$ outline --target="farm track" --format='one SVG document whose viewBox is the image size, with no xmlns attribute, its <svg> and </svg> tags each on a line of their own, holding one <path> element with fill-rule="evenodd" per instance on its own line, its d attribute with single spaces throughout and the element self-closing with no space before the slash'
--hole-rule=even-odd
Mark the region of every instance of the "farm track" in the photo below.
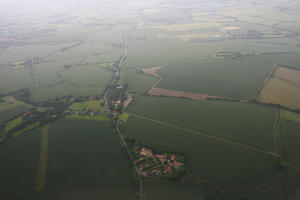
<svg viewBox="0 0 300 200">
<path fill-rule="evenodd" d="M 174 128 L 197 135 L 205 137 L 221 142 L 233 145 L 242 148 L 253 151 L 263 153 L 270 156 L 278 157 L 279 155 L 275 152 L 269 152 L 258 148 L 243 144 L 235 142 L 229 140 L 214 136 L 208 134 L 193 130 L 181 127 L 176 125 L 161 121 L 150 118 L 135 114 L 131 113 L 130 114 L 130 115 L 135 117 L 149 121 L 155 122 L 156 123 Z"/>
</svg>

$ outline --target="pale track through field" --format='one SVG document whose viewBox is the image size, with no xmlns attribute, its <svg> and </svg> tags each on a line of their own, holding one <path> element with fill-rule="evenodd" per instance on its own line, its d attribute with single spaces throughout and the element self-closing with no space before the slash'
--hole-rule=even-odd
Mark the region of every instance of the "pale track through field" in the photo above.
<svg viewBox="0 0 300 200">
<path fill-rule="evenodd" d="M 262 153 L 266 154 L 270 156 L 278 157 L 279 156 L 277 153 L 273 152 L 266 151 L 258 148 L 243 144 L 235 142 L 229 140 L 214 136 L 204 133 L 189 129 L 181 127 L 176 125 L 161 121 L 150 118 L 135 114 L 131 113 L 128 113 L 132 116 L 149 121 L 150 121 L 163 125 L 167 126 L 187 132 L 197 135 L 205 137 L 218 141 L 229 144 L 233 145 L 246 149 L 253 151 Z"/>
</svg>

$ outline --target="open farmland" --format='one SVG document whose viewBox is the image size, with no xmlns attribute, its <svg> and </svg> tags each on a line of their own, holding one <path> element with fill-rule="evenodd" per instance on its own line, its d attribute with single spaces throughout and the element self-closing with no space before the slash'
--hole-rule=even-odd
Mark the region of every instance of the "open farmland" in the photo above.
<svg viewBox="0 0 300 200">
<path fill-rule="evenodd" d="M 0 0 L 0 200 L 79 200 L 84 199 L 125 200 L 300 200 L 300 158 L 299 153 L 300 127 L 300 0 L 213 0 L 209 1 L 189 0 L 153 0 L 149 1 L 129 0 L 16 0 Z"/>
<path fill-rule="evenodd" d="M 163 78 L 157 86 L 159 88 L 169 89 L 211 95 L 224 97 L 228 98 L 249 99 L 253 96 L 260 84 L 271 71 L 273 67 L 262 58 L 248 57 L 241 60 L 236 60 L 218 59 L 214 58 L 210 59 L 202 59 L 196 62 L 188 62 L 178 63 L 172 66 L 168 65 L 162 69 L 159 73 Z"/>
<path fill-rule="evenodd" d="M 236 189 L 248 194 L 245 196 L 254 196 L 258 199 L 263 199 L 273 194 L 273 184 L 272 180 L 276 173 L 276 157 L 242 148 L 215 140 L 174 128 L 161 124 L 131 116 L 128 121 L 125 128 L 125 137 L 139 140 L 146 144 L 162 149 L 178 152 L 184 152 L 187 158 L 186 165 L 187 169 L 190 170 L 193 175 L 210 183 L 215 184 L 219 187 L 229 190 L 233 190 Z M 259 188 L 266 188 L 263 190 Z"/>
<path fill-rule="evenodd" d="M 298 153 L 299 151 L 299 147 L 298 140 L 299 142 L 300 125 L 299 123 L 291 122 L 293 121 L 282 120 L 280 124 L 281 143 L 280 144 L 282 149 L 283 155 L 285 160 L 292 164 L 296 167 L 300 169 L 300 157 Z"/>
<path fill-rule="evenodd" d="M 43 193 L 49 198 L 62 199 L 68 198 L 69 199 L 83 197 L 89 194 L 89 199 L 97 199 L 101 198 L 110 199 L 136 199 L 136 188 L 134 180 L 134 175 L 130 168 L 129 162 L 126 157 L 126 153 L 123 151 L 122 147 L 118 141 L 118 137 L 113 132 L 110 123 L 104 122 L 80 121 L 66 120 L 62 120 L 53 124 L 49 127 L 48 142 L 48 153 L 46 187 Z"/>
<path fill-rule="evenodd" d="M 38 161 L 40 148 L 40 128 L 35 130 L 27 133 L 27 135 L 23 137 L 20 137 L 14 140 L 0 145 L 0 158 L 1 162 L 0 169 L 0 186 L 1 184 L 0 190 L 1 194 L 0 197 L 3 199 L 14 199 L 16 194 L 18 194 L 18 198 L 32 198 L 34 195 L 34 189 L 36 181 L 36 177 L 38 165 Z"/>
<path fill-rule="evenodd" d="M 268 81 L 263 88 L 258 97 L 258 101 L 265 103 L 268 103 L 279 104 L 285 107 L 292 109 L 300 109 L 300 86 L 299 88 L 300 81 L 299 83 L 300 77 L 300 72 L 297 70 L 287 69 L 289 68 L 278 67 L 275 72 L 274 74 Z"/>
<path fill-rule="evenodd" d="M 22 106 L 19 106 L 3 111 L 0 112 L 0 124 L 4 123 L 4 122 L 13 118 L 20 115 L 22 113 L 26 110 L 26 108 Z M 5 128 L 1 126 L 0 129 L 0 142 L 1 140 L 6 133 L 5 132 Z"/>
<path fill-rule="evenodd" d="M 145 181 L 145 188 L 144 195 L 147 200 L 162 200 L 169 199 L 180 200 L 184 198 L 186 199 L 193 200 L 205 200 L 205 196 L 207 195 L 206 188 L 200 185 L 195 184 L 190 182 L 186 183 L 181 183 L 168 181 L 151 179 Z"/>
<path fill-rule="evenodd" d="M 152 97 L 136 96 L 134 102 L 128 107 L 127 112 L 143 116 L 189 129 L 205 133 L 209 135 L 215 136 L 253 146 L 270 151 L 273 151 L 273 125 L 275 118 L 275 109 L 247 103 L 228 102 L 216 101 L 201 102 L 178 98 L 156 97 Z"/>
</svg>

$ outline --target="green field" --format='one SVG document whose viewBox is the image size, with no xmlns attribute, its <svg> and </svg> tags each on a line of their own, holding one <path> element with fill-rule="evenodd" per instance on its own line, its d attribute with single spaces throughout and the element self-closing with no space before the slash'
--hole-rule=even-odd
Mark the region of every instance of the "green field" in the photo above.
<svg viewBox="0 0 300 200">
<path fill-rule="evenodd" d="M 26 109 L 26 108 L 22 106 L 19 106 L 0 112 L 0 124 L 17 116 L 24 112 Z M 5 132 L 4 127 L 0 127 L 0 140 L 5 134 Z"/>
<path fill-rule="evenodd" d="M 280 143 L 284 158 L 289 162 L 300 168 L 300 156 L 298 152 L 299 152 L 299 146 L 298 142 L 300 138 L 300 124 L 290 121 L 285 120 L 281 120 L 280 127 L 280 134 L 281 138 Z"/>
<path fill-rule="evenodd" d="M 149 121 L 134 117 L 130 117 L 125 127 L 124 135 L 128 138 L 135 139 L 141 141 L 145 144 L 169 151 L 182 152 L 186 154 L 186 168 L 195 176 L 230 191 L 242 191 L 247 196 L 255 197 L 258 199 L 264 199 L 273 195 L 273 182 L 272 180 L 276 173 L 276 158 L 266 154 L 250 150 L 198 135 L 187 132 Z"/>
<path fill-rule="evenodd" d="M 75 110 L 80 111 L 84 110 L 99 111 L 104 112 L 106 109 L 104 104 L 104 100 L 102 99 L 100 100 L 91 100 L 83 102 L 79 102 L 73 103 L 70 107 L 71 110 Z M 101 105 L 102 104 L 104 105 Z"/>
<path fill-rule="evenodd" d="M 124 69 L 124 77 L 123 82 L 124 84 L 128 84 L 128 87 L 134 92 L 140 94 L 145 94 L 151 87 L 156 80 L 156 78 L 151 76 L 145 75 L 142 71 L 141 73 L 141 69 L 135 68 L 129 68 L 129 67 Z"/>
<path fill-rule="evenodd" d="M 238 60 L 228 59 L 218 59 L 214 58 L 210 59 L 204 59 L 192 62 L 183 62 L 172 65 L 168 65 L 160 70 L 159 73 L 162 77 L 162 81 L 158 84 L 157 88 L 162 88 L 182 91 L 206 94 L 231 98 L 246 99 L 250 99 L 254 95 L 260 84 L 267 76 L 272 71 L 273 67 L 268 61 L 263 58 L 263 56 L 259 57 L 249 57 Z"/>
<path fill-rule="evenodd" d="M 112 76 L 111 72 L 105 70 L 96 66 L 85 66 L 81 67 L 72 69 L 72 68 L 66 71 L 59 73 L 60 75 L 61 82 L 53 84 L 49 86 L 45 86 L 41 85 L 38 87 L 34 87 L 30 89 L 31 95 L 31 100 L 36 101 L 40 101 L 49 99 L 61 96 L 72 95 L 77 96 L 98 95 L 102 93 L 107 85 Z"/>
<path fill-rule="evenodd" d="M 275 109 L 253 104 L 232 102 L 212 101 L 201 102 L 179 98 L 155 97 L 149 97 L 138 95 L 136 95 L 134 101 L 127 110 L 128 113 L 133 113 L 165 122 L 189 129 L 205 133 L 244 144 L 245 144 L 269 151 L 273 151 L 273 124 L 275 117 Z"/>
<path fill-rule="evenodd" d="M 64 199 L 85 198 L 88 196 L 89 199 L 136 199 L 136 188 L 134 180 L 134 176 L 130 168 L 130 164 L 127 158 L 126 153 L 118 141 L 118 136 L 113 133 L 110 123 L 104 122 L 81 121 L 65 120 L 61 120 L 51 125 L 49 129 L 48 156 L 47 177 L 45 195 L 50 199 Z"/>
<path fill-rule="evenodd" d="M 19 116 L 19 117 L 13 120 L 8 122 L 8 123 L 5 124 L 5 131 L 8 132 L 14 128 L 15 127 L 23 123 L 24 122 L 23 117 L 24 116 Z"/>
<path fill-rule="evenodd" d="M 110 119 L 108 115 L 87 115 L 71 114 L 73 115 L 68 115 L 64 118 L 66 119 L 77 120 L 84 120 L 99 121 L 110 121 Z"/>
<path fill-rule="evenodd" d="M 45 181 L 45 189 L 35 193 L 35 188 L 37 184 L 38 164 L 40 157 L 41 139 L 41 135 L 44 130 L 39 128 L 29 132 L 22 137 L 19 137 L 0 146 L 1 173 L 0 188 L 1 198 L 7 199 L 16 195 L 20 198 L 41 199 L 78 199 L 82 198 L 97 199 L 101 198 L 108 199 L 136 199 L 136 187 L 133 173 L 128 159 L 126 153 L 120 143 L 117 135 L 113 133 L 110 123 L 104 122 L 97 122 L 81 120 L 61 120 L 50 125 L 49 132 L 47 136 L 48 146 L 45 154 L 48 158 L 46 164 L 44 173 Z"/>
<path fill-rule="evenodd" d="M 179 200 L 185 199 L 192 200 L 206 200 L 205 196 L 206 196 L 207 192 L 205 187 L 189 182 L 182 183 L 180 182 L 172 182 L 164 180 L 156 179 L 150 180 L 152 179 L 149 179 L 144 181 L 144 196 L 146 200 L 164 200 L 168 199 Z"/>
<path fill-rule="evenodd" d="M 35 184 L 37 171 L 38 161 L 40 149 L 40 129 L 36 129 L 36 130 L 29 132 L 26 136 L 17 138 L 0 145 L 0 158 L 1 162 L 0 169 L 0 198 L 5 199 L 15 199 L 17 195 L 17 197 L 21 199 L 27 198 L 31 199 L 35 196 L 34 191 Z"/>
</svg>

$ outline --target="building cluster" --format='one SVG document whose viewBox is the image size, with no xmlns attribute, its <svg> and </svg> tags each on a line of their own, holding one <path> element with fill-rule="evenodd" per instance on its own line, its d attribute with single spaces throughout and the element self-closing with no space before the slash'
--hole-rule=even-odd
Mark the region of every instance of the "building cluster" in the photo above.
<svg viewBox="0 0 300 200">
<path fill-rule="evenodd" d="M 151 149 L 144 147 L 143 147 L 139 149 L 135 147 L 134 146 L 134 151 L 136 154 L 136 160 L 135 162 L 139 170 L 143 177 L 149 177 L 162 176 L 165 174 L 170 174 L 177 171 L 176 170 L 180 168 L 178 167 L 184 166 L 184 162 L 179 162 L 176 160 L 176 156 L 175 154 L 165 153 L 153 153 Z"/>
</svg>

